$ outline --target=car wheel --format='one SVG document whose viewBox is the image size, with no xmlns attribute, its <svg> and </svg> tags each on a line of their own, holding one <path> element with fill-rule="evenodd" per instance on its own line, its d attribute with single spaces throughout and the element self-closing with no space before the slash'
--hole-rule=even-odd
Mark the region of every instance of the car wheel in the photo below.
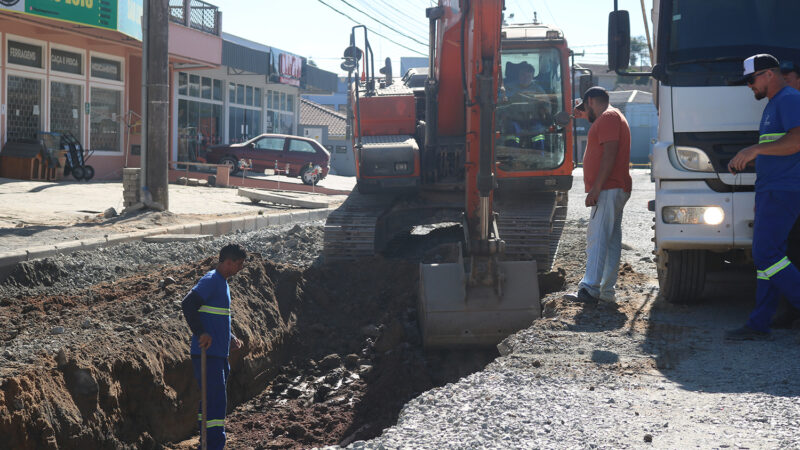
<svg viewBox="0 0 800 450">
<path fill-rule="evenodd" d="M 220 160 L 220 164 L 223 164 L 229 166 L 229 171 L 230 175 L 234 175 L 239 172 L 238 163 L 238 162 L 235 158 L 231 157 L 224 157 Z"/>
<path fill-rule="evenodd" d="M 322 168 L 318 165 L 313 165 L 309 163 L 300 172 L 300 177 L 303 183 L 307 185 L 316 185 L 320 181 L 322 172 Z"/>
</svg>

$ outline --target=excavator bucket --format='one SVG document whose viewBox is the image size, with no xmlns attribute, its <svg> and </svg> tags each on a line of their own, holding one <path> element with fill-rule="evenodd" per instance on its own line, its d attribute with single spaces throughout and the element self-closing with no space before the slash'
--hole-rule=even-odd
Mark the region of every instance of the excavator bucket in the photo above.
<svg viewBox="0 0 800 450">
<path fill-rule="evenodd" d="M 457 263 L 420 264 L 420 282 L 419 313 L 424 346 L 429 348 L 486 347 L 497 345 L 507 336 L 528 326 L 541 314 L 536 261 L 498 261 L 499 286 L 482 286 L 476 287 L 468 286 L 468 276 L 460 256 Z"/>
</svg>

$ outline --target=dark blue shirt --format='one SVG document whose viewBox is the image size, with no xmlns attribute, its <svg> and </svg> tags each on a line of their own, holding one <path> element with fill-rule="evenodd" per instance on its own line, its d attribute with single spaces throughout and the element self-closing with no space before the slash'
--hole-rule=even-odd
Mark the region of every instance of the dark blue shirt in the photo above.
<svg viewBox="0 0 800 450">
<path fill-rule="evenodd" d="M 760 137 L 759 142 L 770 142 L 778 139 L 792 129 L 800 126 L 800 92 L 790 87 L 786 86 L 769 101 L 763 112 L 759 133 Z M 756 191 L 800 191 L 800 152 L 785 156 L 761 155 L 756 156 Z"/>
<path fill-rule="evenodd" d="M 215 269 L 204 275 L 198 282 L 192 290 L 203 299 L 203 304 L 198 310 L 202 323 L 203 330 L 211 336 L 213 342 L 207 351 L 207 355 L 227 358 L 229 354 L 231 335 L 230 294 L 228 283 Z M 191 355 L 200 355 L 201 353 L 198 343 L 198 336 L 193 333 L 191 343 Z"/>
</svg>

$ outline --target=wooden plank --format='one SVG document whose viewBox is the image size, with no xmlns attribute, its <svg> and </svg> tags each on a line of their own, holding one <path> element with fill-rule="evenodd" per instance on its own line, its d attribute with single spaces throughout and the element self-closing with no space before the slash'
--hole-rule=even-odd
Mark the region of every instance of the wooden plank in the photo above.
<svg viewBox="0 0 800 450">
<path fill-rule="evenodd" d="M 273 191 L 238 188 L 238 195 L 244 197 L 251 199 L 253 201 L 257 200 L 272 203 L 313 209 L 320 208 L 327 208 L 330 203 L 326 200 L 312 197 L 306 194 L 286 191 Z"/>
</svg>

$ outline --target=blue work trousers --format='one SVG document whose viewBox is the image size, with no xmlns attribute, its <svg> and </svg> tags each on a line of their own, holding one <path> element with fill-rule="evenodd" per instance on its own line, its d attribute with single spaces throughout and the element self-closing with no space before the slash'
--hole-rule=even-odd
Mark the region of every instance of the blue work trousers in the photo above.
<svg viewBox="0 0 800 450">
<path fill-rule="evenodd" d="M 586 253 L 587 257 L 585 274 L 579 285 L 579 289 L 586 289 L 593 297 L 611 301 L 615 300 L 615 284 L 617 280 L 619 264 L 621 256 L 622 234 L 621 226 L 624 206 L 632 194 L 618 188 L 601 191 L 596 206 L 591 207 L 591 214 L 587 232 Z"/>
<path fill-rule="evenodd" d="M 752 253 L 755 266 L 757 270 L 757 289 L 756 306 L 750 316 L 747 325 L 757 331 L 768 332 L 772 318 L 776 311 L 781 295 L 785 296 L 793 306 L 800 309 L 800 270 L 787 258 L 788 237 L 800 213 L 800 192 L 782 191 L 755 192 L 755 218 Z"/>
<path fill-rule="evenodd" d="M 230 368 L 226 358 L 207 356 L 207 400 L 208 404 L 207 411 L 207 428 L 208 450 L 219 450 L 224 449 L 226 441 L 225 425 L 226 409 L 226 385 Z M 194 373 L 199 388 L 201 385 L 201 356 L 192 354 Z M 198 412 L 198 430 L 201 425 L 202 415 L 202 399 Z"/>
</svg>

